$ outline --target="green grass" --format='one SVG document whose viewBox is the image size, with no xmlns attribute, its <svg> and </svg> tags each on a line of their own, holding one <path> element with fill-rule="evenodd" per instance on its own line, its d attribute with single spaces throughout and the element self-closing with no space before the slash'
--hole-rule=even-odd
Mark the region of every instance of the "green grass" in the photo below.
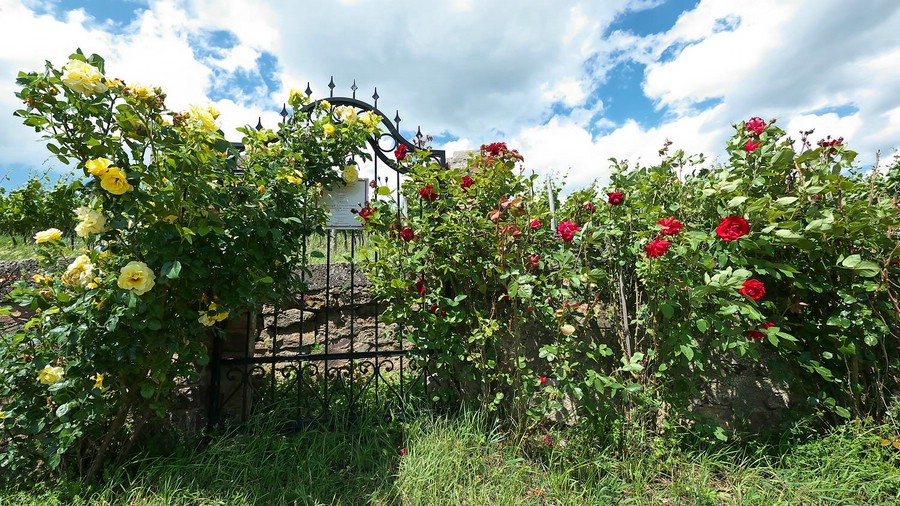
<svg viewBox="0 0 900 506">
<path fill-rule="evenodd" d="M 900 503 L 900 450 L 880 446 L 879 437 L 897 433 L 896 427 L 849 424 L 801 443 L 763 446 L 751 451 L 735 444 L 704 447 L 701 440 L 693 436 L 645 439 L 645 446 L 630 446 L 626 456 L 612 447 L 599 446 L 574 428 L 553 432 L 548 446 L 539 432 L 520 436 L 505 432 L 476 415 L 466 414 L 448 419 L 423 415 L 406 422 L 369 420 L 332 429 L 308 428 L 285 436 L 269 418 L 241 432 L 203 440 L 185 440 L 160 456 L 147 453 L 124 467 L 107 473 L 104 481 L 91 487 L 63 480 L 0 494 L 0 504 L 52 505 L 61 504 L 164 505 L 340 504 L 411 505 L 528 505 L 641 504 L 698 505 L 853 504 L 868 505 Z"/>
<path fill-rule="evenodd" d="M 15 261 L 29 259 L 37 257 L 33 243 L 23 243 L 20 237 L 16 239 L 17 243 L 14 245 L 11 237 L 0 234 L 0 260 Z"/>
</svg>

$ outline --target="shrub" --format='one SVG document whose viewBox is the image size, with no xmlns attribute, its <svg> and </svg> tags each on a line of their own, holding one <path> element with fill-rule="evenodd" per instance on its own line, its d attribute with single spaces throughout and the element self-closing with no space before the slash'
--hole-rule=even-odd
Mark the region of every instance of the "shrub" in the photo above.
<svg viewBox="0 0 900 506">
<path fill-rule="evenodd" d="M 0 347 L 0 403 L 4 452 L 0 456 L 0 468 L 5 479 L 64 466 L 90 480 L 115 455 L 120 462 L 129 452 L 148 421 L 165 416 L 178 391 L 208 360 L 204 343 L 216 322 L 286 293 L 297 274 L 293 269 L 301 255 L 299 239 L 322 229 L 325 213 L 311 205 L 323 191 L 342 180 L 334 162 L 364 156 L 363 139 L 374 132 L 375 124 L 334 119 L 326 102 L 309 109 L 303 96 L 292 92 L 290 105 L 299 112 L 275 131 L 244 129 L 248 155 L 240 162 L 242 173 L 236 176 L 237 154 L 216 125 L 217 111 L 203 106 L 180 112 L 167 110 L 163 90 L 106 78 L 103 59 L 96 55 L 86 58 L 79 50 L 61 70 L 48 63 L 44 72 L 19 73 L 20 97 L 27 107 L 15 113 L 49 139 L 48 149 L 63 162 L 74 162 L 85 177 L 86 203 L 78 209 L 68 209 L 64 217 L 78 217 L 77 233 L 84 239 L 84 251 L 62 272 L 47 271 L 31 283 L 19 282 L 12 298 L 35 313 L 23 330 L 3 337 Z M 55 266 L 60 259 L 58 233 L 40 232 L 38 248 L 43 265 Z"/>
<path fill-rule="evenodd" d="M 852 165 L 856 155 L 839 140 L 825 139 L 812 149 L 805 140 L 799 153 L 773 122 L 754 118 L 738 125 L 728 145 L 729 161 L 710 168 L 699 158 L 661 150 L 660 164 L 633 168 L 616 161 L 609 185 L 574 192 L 559 209 L 557 231 L 548 230 L 548 206 L 531 178 L 515 172 L 506 145 L 485 145 L 464 169 L 443 170 L 424 162 L 425 152 L 408 159 L 411 179 L 402 187 L 410 208 L 404 215 L 386 202 L 374 203 L 375 218 L 367 220 L 372 242 L 380 255 L 371 265 L 376 291 L 390 303 L 386 315 L 417 344 L 421 360 L 447 378 L 456 396 L 478 396 L 497 405 L 502 399 L 526 401 L 534 413 L 561 408 L 564 396 L 573 397 L 592 420 L 621 419 L 623 408 L 641 406 L 673 413 L 687 416 L 702 387 L 733 372 L 735 362 L 765 359 L 773 378 L 788 383 L 793 394 L 806 399 L 806 408 L 845 417 L 883 414 L 892 388 L 898 384 L 898 245 L 896 232 L 900 217 L 891 193 Z M 543 224 L 532 231 L 531 219 Z"/>
</svg>

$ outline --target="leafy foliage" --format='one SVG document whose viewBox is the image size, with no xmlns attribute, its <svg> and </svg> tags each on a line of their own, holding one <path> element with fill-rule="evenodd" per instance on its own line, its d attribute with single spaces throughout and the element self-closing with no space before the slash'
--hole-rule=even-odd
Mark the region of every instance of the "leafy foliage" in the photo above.
<svg viewBox="0 0 900 506">
<path fill-rule="evenodd" d="M 688 416 L 703 387 L 727 377 L 739 362 L 765 360 L 774 379 L 789 386 L 793 397 L 805 398 L 806 409 L 844 417 L 882 414 L 900 375 L 900 308 L 897 297 L 900 214 L 893 195 L 852 165 L 856 154 L 834 139 L 796 150 L 779 127 L 755 118 L 739 125 L 728 145 L 729 161 L 721 166 L 705 166 L 703 157 L 662 150 L 658 165 L 631 168 L 615 160 L 609 185 L 574 192 L 559 209 L 556 235 L 547 228 L 549 207 L 531 178 L 514 172 L 512 162 L 495 152 L 500 144 L 484 146 L 465 169 L 442 170 L 425 162 L 425 152 L 409 159 L 411 179 L 402 188 L 410 207 L 404 214 L 385 202 L 374 204 L 378 212 L 367 224 L 379 257 L 371 265 L 376 288 L 389 303 L 387 315 L 418 344 L 421 358 L 447 379 L 450 393 L 498 405 L 503 401 L 525 401 L 535 415 L 560 410 L 569 397 L 593 420 L 613 421 L 646 412 L 655 421 L 660 410 Z M 463 177 L 476 181 L 465 188 Z"/>
<path fill-rule="evenodd" d="M 91 479 L 114 457 L 118 463 L 127 455 L 147 422 L 168 416 L 169 407 L 186 384 L 195 379 L 208 360 L 205 343 L 211 338 L 215 323 L 286 294 L 298 274 L 293 269 L 302 253 L 298 239 L 322 230 L 325 213 L 312 205 L 326 188 L 342 180 L 334 162 L 362 156 L 363 138 L 373 133 L 376 125 L 336 119 L 327 103 L 308 108 L 304 97 L 292 93 L 291 104 L 298 113 L 276 131 L 244 129 L 247 154 L 242 160 L 215 124 L 216 110 L 197 106 L 183 113 L 166 109 L 164 91 L 105 78 L 104 60 L 77 52 L 62 70 L 48 62 L 44 72 L 19 73 L 20 97 L 27 107 L 15 113 L 48 138 L 48 149 L 63 162 L 74 162 L 84 175 L 85 198 L 80 208 L 61 209 L 57 220 L 42 225 L 69 228 L 77 214 L 77 234 L 84 238 L 83 251 L 63 272 L 53 272 L 61 260 L 60 234 L 51 229 L 36 235 L 42 264 L 50 269 L 29 283 L 19 282 L 11 297 L 36 315 L 19 332 L 2 337 L 0 344 L 0 408 L 2 412 L 2 478 L 63 467 Z M 37 191 L 31 184 L 22 192 Z"/>
</svg>

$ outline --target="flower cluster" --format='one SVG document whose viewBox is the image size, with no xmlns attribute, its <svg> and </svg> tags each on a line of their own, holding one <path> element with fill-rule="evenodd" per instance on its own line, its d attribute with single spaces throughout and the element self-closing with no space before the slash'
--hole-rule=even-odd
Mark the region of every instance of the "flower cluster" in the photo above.
<svg viewBox="0 0 900 506">
<path fill-rule="evenodd" d="M 744 145 L 744 150 L 749 153 L 758 149 L 762 144 L 760 140 L 758 140 L 758 136 L 762 134 L 768 125 L 760 117 L 752 117 L 744 123 L 744 127 L 745 131 L 757 137 L 757 140 L 752 139 L 748 139 Z"/>
<path fill-rule="evenodd" d="M 126 173 L 121 169 L 113 165 L 111 160 L 103 157 L 89 160 L 84 164 L 88 173 L 100 179 L 100 184 L 103 189 L 114 195 L 121 195 L 134 189 L 127 180 Z"/>
</svg>

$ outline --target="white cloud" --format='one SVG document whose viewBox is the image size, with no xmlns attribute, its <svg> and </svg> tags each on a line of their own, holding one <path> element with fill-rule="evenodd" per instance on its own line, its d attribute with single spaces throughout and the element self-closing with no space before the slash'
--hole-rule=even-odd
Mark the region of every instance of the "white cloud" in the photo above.
<svg viewBox="0 0 900 506">
<path fill-rule="evenodd" d="M 329 76 L 334 75 L 338 94 L 345 94 L 354 77 L 360 87 L 358 97 L 368 100 L 377 85 L 380 108 L 391 118 L 399 108 L 405 131 L 447 132 L 461 138 L 444 146 L 450 153 L 504 138 L 523 153 L 530 168 L 569 172 L 572 183 L 583 184 L 606 176 L 609 156 L 652 162 L 666 137 L 688 152 L 720 153 L 732 123 L 753 115 L 780 118 L 789 131 L 815 126 L 816 134 L 842 136 L 870 162 L 876 149 L 888 150 L 900 137 L 900 43 L 896 37 L 900 22 L 900 5 L 892 0 L 870 0 L 864 8 L 849 8 L 840 0 L 757 1 L 752 4 L 705 0 L 681 15 L 671 30 L 645 37 L 619 31 L 603 39 L 603 31 L 621 13 L 658 4 L 657 0 L 533 2 L 526 7 L 511 0 L 439 0 L 412 9 L 404 0 L 343 0 L 339 2 L 240 0 L 154 0 L 125 28 L 94 20 L 83 10 L 69 11 L 62 22 L 49 15 L 38 15 L 15 0 L 0 0 L 0 129 L 0 161 L 38 164 L 47 157 L 35 135 L 10 115 L 19 105 L 13 96 L 15 71 L 40 68 L 46 58 L 60 65 L 75 47 L 106 56 L 111 76 L 165 87 L 172 109 L 207 102 L 210 89 L 229 94 L 216 102 L 226 133 L 261 116 L 265 125 L 272 126 L 290 87 L 303 89 L 309 80 L 317 98 L 326 95 Z M 647 65 L 642 90 L 665 115 L 657 126 L 609 119 L 595 94 L 619 62 L 630 60 Z M 223 72 L 255 73 L 260 55 L 273 54 L 278 58 L 277 89 L 237 87 L 216 77 Z M 234 33 L 237 43 L 220 51 L 196 52 L 215 29 Z M 849 104 L 856 111 L 841 117 L 828 109 Z M 562 104 L 567 112 L 550 117 L 553 104 Z M 718 98 L 717 106 L 703 110 L 697 105 Z"/>
</svg>

